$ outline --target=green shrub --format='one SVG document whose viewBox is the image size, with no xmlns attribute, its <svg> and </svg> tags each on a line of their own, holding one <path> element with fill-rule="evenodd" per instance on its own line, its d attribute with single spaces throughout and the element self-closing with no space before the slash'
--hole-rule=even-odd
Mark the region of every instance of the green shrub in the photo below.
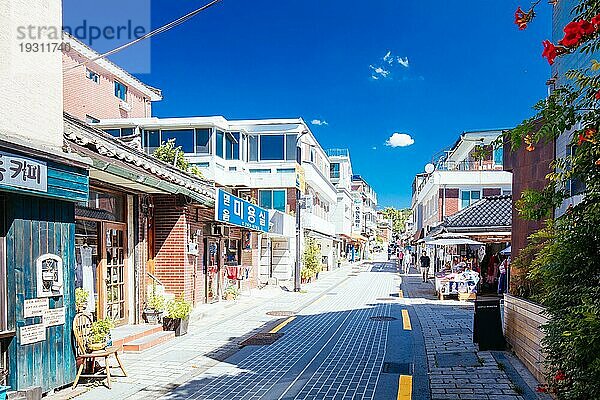
<svg viewBox="0 0 600 400">
<path fill-rule="evenodd" d="M 192 304 L 184 299 L 183 295 L 180 297 L 172 300 L 167 303 L 167 317 L 174 319 L 183 319 L 187 318 L 190 314 L 192 309 Z"/>
</svg>

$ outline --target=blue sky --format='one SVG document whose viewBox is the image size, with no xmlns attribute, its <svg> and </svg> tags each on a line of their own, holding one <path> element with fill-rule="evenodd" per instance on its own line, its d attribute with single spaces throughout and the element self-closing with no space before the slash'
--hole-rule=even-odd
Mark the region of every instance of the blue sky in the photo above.
<svg viewBox="0 0 600 400">
<path fill-rule="evenodd" d="M 151 73 L 137 75 L 144 81 L 163 90 L 164 100 L 153 105 L 153 113 L 160 117 L 175 116 L 220 115 L 233 119 L 248 118 L 302 117 L 307 121 L 318 119 L 328 124 L 310 126 L 324 148 L 349 147 L 355 173 L 362 174 L 378 193 L 380 206 L 410 206 L 412 178 L 430 161 L 433 154 L 452 144 L 462 131 L 511 127 L 531 114 L 531 106 L 545 94 L 549 68 L 541 53 L 541 41 L 550 35 L 550 6 L 543 2 L 538 7 L 538 17 L 527 30 L 520 32 L 513 22 L 516 6 L 528 7 L 528 3 L 485 0 L 454 2 L 435 0 L 424 1 L 374 0 L 360 2 L 351 0 L 225 0 L 220 4 L 180 26 L 152 39 Z M 202 1 L 152 1 L 152 26 L 156 27 L 195 9 Z M 409 134 L 415 140 L 411 146 L 391 148 L 384 144 L 394 132 Z"/>
</svg>

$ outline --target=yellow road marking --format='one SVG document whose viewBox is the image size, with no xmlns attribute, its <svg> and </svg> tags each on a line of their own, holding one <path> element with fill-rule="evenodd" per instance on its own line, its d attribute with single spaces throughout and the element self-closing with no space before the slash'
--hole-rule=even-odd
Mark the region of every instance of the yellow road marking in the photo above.
<svg viewBox="0 0 600 400">
<path fill-rule="evenodd" d="M 408 375 L 400 375 L 399 382 L 399 387 L 398 391 L 397 400 L 411 400 L 412 396 L 412 376 Z"/>
<path fill-rule="evenodd" d="M 404 296 L 403 295 L 403 291 L 401 290 L 399 290 L 399 298 L 403 298 Z"/>
<path fill-rule="evenodd" d="M 270 331 L 268 332 L 271 333 L 276 333 L 292 321 L 297 317 L 293 316 L 291 317 L 290 317 L 278 325 Z"/>
<path fill-rule="evenodd" d="M 409 315 L 408 310 L 404 309 L 402 310 L 403 328 L 405 330 L 412 330 L 410 319 Z"/>
</svg>

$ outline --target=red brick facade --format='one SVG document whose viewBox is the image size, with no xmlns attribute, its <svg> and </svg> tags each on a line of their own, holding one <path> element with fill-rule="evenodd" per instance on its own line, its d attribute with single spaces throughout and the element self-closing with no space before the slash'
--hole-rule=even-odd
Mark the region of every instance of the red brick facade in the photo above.
<svg viewBox="0 0 600 400">
<path fill-rule="evenodd" d="M 98 119 L 135 118 L 151 117 L 151 102 L 149 98 L 132 86 L 128 86 L 126 103 L 132 108 L 129 112 L 121 109 L 119 105 L 121 101 L 115 94 L 114 84 L 115 76 L 91 62 L 87 68 L 98 74 L 99 78 L 97 83 L 87 77 L 86 73 L 86 67 L 82 66 L 73 69 L 69 68 L 87 60 L 73 50 L 67 53 L 63 53 L 63 67 L 64 71 L 63 86 L 63 93 L 64 111 L 85 122 L 88 116 Z"/>
<path fill-rule="evenodd" d="M 456 188 L 452 189 L 445 189 L 445 209 L 444 216 L 451 216 L 459 211 L 459 189 Z"/>
</svg>

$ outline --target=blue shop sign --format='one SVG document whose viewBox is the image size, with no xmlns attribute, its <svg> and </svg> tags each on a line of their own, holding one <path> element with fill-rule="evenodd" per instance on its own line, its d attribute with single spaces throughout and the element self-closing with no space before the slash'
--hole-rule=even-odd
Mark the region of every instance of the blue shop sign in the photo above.
<svg viewBox="0 0 600 400">
<path fill-rule="evenodd" d="M 268 233 L 269 229 L 269 222 L 268 211 L 251 203 L 222 190 L 217 188 L 217 199 L 215 209 L 215 220 L 226 223 L 250 229 Z"/>
</svg>

